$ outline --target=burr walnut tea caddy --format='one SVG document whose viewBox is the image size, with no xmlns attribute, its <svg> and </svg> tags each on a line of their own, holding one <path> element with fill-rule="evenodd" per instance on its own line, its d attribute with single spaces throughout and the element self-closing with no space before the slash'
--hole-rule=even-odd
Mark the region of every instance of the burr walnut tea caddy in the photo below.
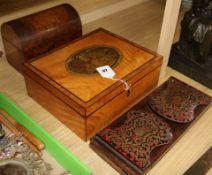
<svg viewBox="0 0 212 175">
<path fill-rule="evenodd" d="M 36 57 L 62 45 L 75 39 L 82 35 L 82 27 L 81 23 L 80 18 L 77 12 L 71 5 L 67 4 L 62 4 L 57 6 L 32 14 L 9 21 L 2 24 L 1 29 L 1 33 L 5 51 L 6 56 L 8 63 L 21 73 L 22 73 L 22 64 L 26 61 Z"/>
</svg>

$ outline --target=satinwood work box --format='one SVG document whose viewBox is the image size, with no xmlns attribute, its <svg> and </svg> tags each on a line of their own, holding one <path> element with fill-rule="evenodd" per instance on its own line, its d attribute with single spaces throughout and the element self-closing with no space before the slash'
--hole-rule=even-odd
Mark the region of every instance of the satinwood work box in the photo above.
<svg viewBox="0 0 212 175">
<path fill-rule="evenodd" d="M 160 70 L 162 62 L 162 57 L 155 53 L 138 45 L 108 31 L 100 28 L 92 32 L 65 46 L 24 64 L 24 74 L 27 90 L 29 95 L 59 119 L 64 124 L 74 132 L 81 138 L 86 141 L 93 136 L 99 131 L 108 125 L 150 92 L 157 84 L 159 77 Z M 109 79 L 103 78 L 95 71 L 95 68 L 104 65 L 110 65 L 116 74 L 115 78 L 121 79 L 127 82 L 130 86 L 130 90 L 126 91 L 123 82 Z"/>
</svg>

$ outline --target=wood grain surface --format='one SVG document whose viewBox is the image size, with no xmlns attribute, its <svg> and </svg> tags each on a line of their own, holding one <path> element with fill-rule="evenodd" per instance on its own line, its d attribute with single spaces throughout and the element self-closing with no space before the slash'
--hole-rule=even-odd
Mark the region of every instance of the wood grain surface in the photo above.
<svg viewBox="0 0 212 175">
<path fill-rule="evenodd" d="M 55 50 L 37 59 L 34 59 L 24 64 L 24 73 L 28 94 L 52 113 L 63 123 L 71 129 L 84 140 L 88 140 L 90 138 L 97 132 L 119 116 L 120 114 L 139 99 L 143 97 L 157 85 L 160 69 L 162 62 L 162 57 L 155 53 L 138 45 L 100 28 L 92 32 L 65 46 Z M 125 92 L 122 82 L 102 78 L 99 74 L 89 75 L 81 75 L 67 70 L 65 66 L 66 62 L 70 55 L 77 51 L 92 45 L 106 45 L 118 48 L 123 56 L 119 64 L 113 69 L 117 73 L 115 78 L 123 79 L 130 84 L 130 88 L 129 92 Z M 52 99 L 50 103 L 49 99 Z"/>
<path fill-rule="evenodd" d="M 78 14 L 75 9 L 71 6 L 67 4 L 63 4 L 58 6 L 47 9 L 37 13 L 33 14 L 20 18 L 2 24 L 1 29 L 2 36 L 6 55 L 9 63 L 15 67 L 18 71 L 22 72 L 22 64 L 27 60 L 31 59 L 49 51 L 62 45 L 68 42 L 81 36 L 82 34 L 82 28 L 80 19 Z"/>
<path fill-rule="evenodd" d="M 100 45 L 106 45 L 114 47 L 120 50 L 123 55 L 123 57 L 118 65 L 114 69 L 117 78 L 123 79 L 132 72 L 137 71 L 142 65 L 146 64 L 157 56 L 157 55 L 149 52 L 145 49 L 132 44 L 102 29 L 99 29 L 81 38 L 76 42 L 74 42 L 45 56 L 30 63 L 33 66 L 50 79 L 54 81 L 75 96 L 80 100 L 85 103 L 90 102 L 93 98 L 102 93 L 104 90 L 109 88 L 115 82 L 107 79 L 103 79 L 99 75 L 89 76 L 84 75 L 84 76 L 68 71 L 66 69 L 64 65 L 67 60 L 74 52 L 78 51 L 83 48 L 91 46 Z"/>
<path fill-rule="evenodd" d="M 194 164 L 182 175 L 203 175 L 207 174 L 207 173 L 212 166 L 212 147 L 210 147 Z"/>
<path fill-rule="evenodd" d="M 39 154 L 41 154 L 41 150 L 43 150 L 45 146 L 44 145 L 40 140 L 39 140 L 32 134 L 18 123 L 11 117 L 5 112 L 4 111 L 0 109 L 0 122 L 8 129 L 17 136 L 20 136 L 20 134 L 23 134 L 22 138 L 24 142 L 30 146 L 33 150 Z"/>
</svg>

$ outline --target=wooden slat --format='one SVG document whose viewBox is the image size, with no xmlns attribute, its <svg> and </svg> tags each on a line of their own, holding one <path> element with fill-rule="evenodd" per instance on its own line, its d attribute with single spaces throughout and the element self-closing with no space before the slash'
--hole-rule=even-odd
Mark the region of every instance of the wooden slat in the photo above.
<svg viewBox="0 0 212 175">
<path fill-rule="evenodd" d="M 205 175 L 212 166 L 212 147 L 211 147 L 206 151 L 208 152 L 204 153 L 192 166 L 182 175 Z"/>
<path fill-rule="evenodd" d="M 159 76 L 163 77 L 165 76 L 166 70 L 167 65 L 171 48 L 173 41 L 174 35 L 178 17 L 181 1 L 182 0 L 167 0 L 166 3 L 163 20 L 161 32 L 159 41 L 158 46 L 157 52 L 163 56 L 164 57 L 161 73 L 161 75 Z"/>
<path fill-rule="evenodd" d="M 25 141 L 30 145 L 32 146 L 30 147 L 36 148 L 37 152 L 38 152 L 44 149 L 44 147 L 45 147 L 43 143 L 39 140 L 31 133 L 23 127 L 18 123 L 15 120 L 2 110 L 0 108 L 0 121 L 5 125 L 13 132 L 16 134 L 21 133 L 23 133 L 24 138 L 24 142 Z"/>
</svg>

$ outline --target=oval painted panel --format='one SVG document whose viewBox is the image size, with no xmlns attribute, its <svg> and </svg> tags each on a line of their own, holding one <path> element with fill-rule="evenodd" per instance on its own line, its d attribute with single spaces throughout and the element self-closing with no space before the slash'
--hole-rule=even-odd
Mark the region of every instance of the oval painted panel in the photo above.
<svg viewBox="0 0 212 175">
<path fill-rule="evenodd" d="M 96 68 L 99 67 L 103 66 L 108 65 L 113 68 L 119 63 L 122 57 L 122 55 L 120 51 L 116 48 L 108 46 L 102 45 L 99 46 L 97 45 L 91 47 L 85 48 L 75 52 L 75 53 L 70 56 L 66 62 L 66 67 L 69 71 L 81 74 L 88 74 L 88 75 L 96 73 Z"/>
</svg>

